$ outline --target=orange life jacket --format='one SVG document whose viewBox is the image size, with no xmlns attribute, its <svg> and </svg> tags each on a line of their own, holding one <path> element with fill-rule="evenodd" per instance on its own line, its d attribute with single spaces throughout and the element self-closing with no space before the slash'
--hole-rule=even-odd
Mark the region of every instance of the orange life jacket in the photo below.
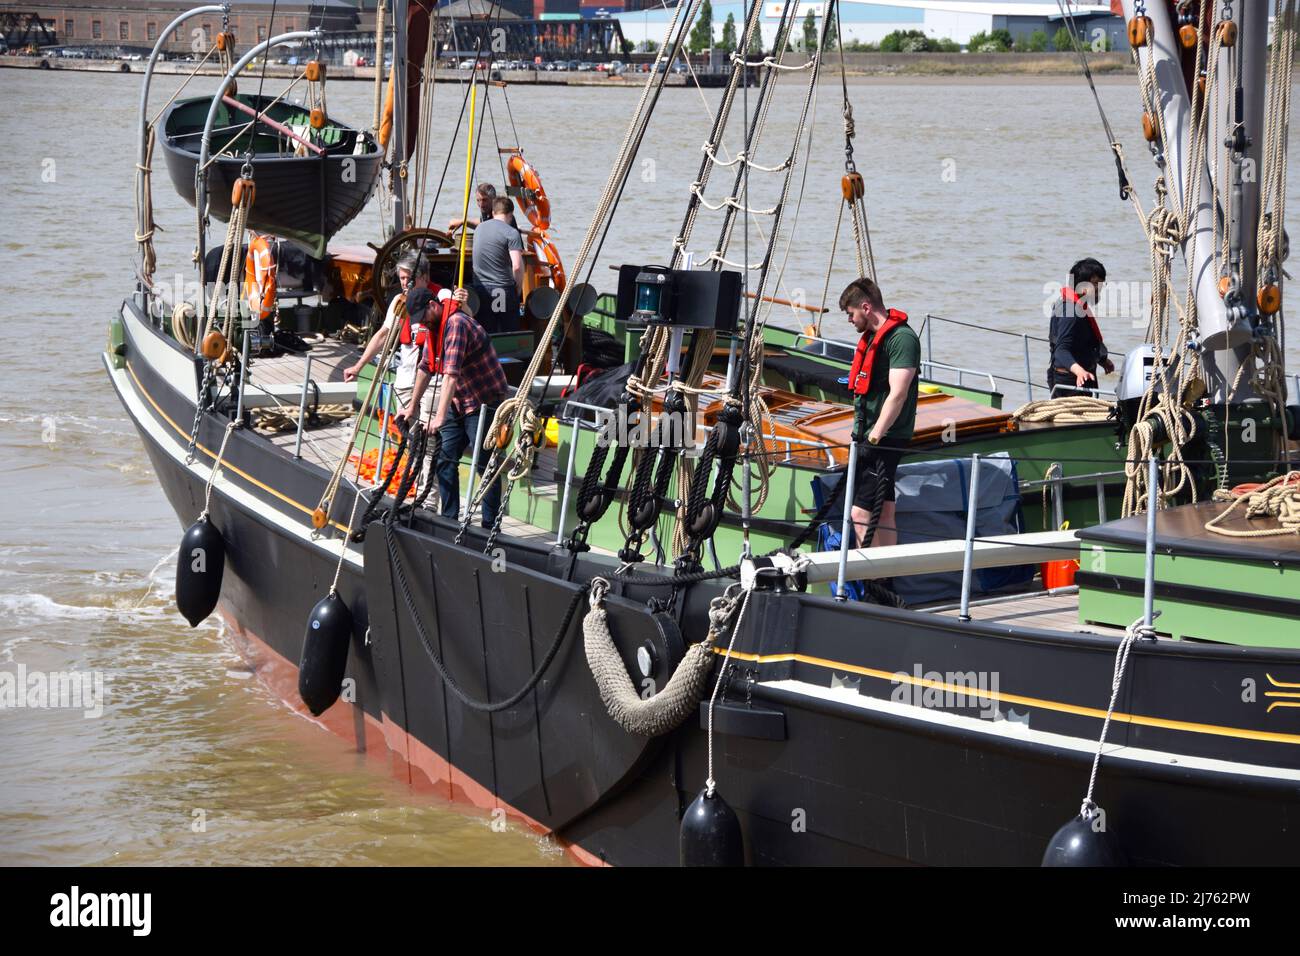
<svg viewBox="0 0 1300 956">
<path fill-rule="evenodd" d="M 856 395 L 865 395 L 869 391 L 872 371 L 876 354 L 887 335 L 896 327 L 907 322 L 908 316 L 903 312 L 889 308 L 887 319 L 877 331 L 868 344 L 868 333 L 863 333 L 857 346 L 848 381 L 850 392 Z"/>
</svg>

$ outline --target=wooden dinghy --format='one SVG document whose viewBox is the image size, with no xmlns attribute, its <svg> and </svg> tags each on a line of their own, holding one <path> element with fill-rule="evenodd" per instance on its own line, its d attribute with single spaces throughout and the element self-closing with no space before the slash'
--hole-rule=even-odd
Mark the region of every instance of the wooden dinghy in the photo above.
<svg viewBox="0 0 1300 956">
<path fill-rule="evenodd" d="M 274 101 L 272 97 L 243 94 L 225 97 L 217 112 L 211 141 L 213 152 L 223 151 L 210 165 L 208 186 L 212 216 L 227 222 L 231 211 L 231 192 L 251 149 L 257 196 L 249 218 L 249 228 L 291 240 L 315 258 L 323 257 L 328 240 L 361 212 L 379 180 L 383 152 L 371 135 L 327 118 L 321 129 L 312 129 L 309 110 L 299 105 Z M 195 174 L 204 124 L 211 104 L 209 96 L 180 100 L 168 108 L 163 120 L 162 152 L 176 192 L 193 206 L 196 192 Z"/>
</svg>

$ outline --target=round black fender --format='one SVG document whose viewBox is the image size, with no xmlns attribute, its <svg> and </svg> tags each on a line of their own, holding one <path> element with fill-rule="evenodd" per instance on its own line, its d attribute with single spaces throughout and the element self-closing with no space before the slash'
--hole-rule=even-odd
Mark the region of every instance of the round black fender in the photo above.
<svg viewBox="0 0 1300 956">
<path fill-rule="evenodd" d="M 318 716 L 335 703 L 340 695 L 346 668 L 353 627 L 353 617 L 347 605 L 336 592 L 332 592 L 315 605 L 308 619 L 299 666 L 299 693 L 302 700 L 314 716 Z"/>
<path fill-rule="evenodd" d="M 224 539 L 209 517 L 203 516 L 187 529 L 180 544 L 177 562 L 175 591 L 177 608 L 193 628 L 213 612 L 220 596 L 224 565 Z"/>
<path fill-rule="evenodd" d="M 1042 861 L 1042 867 L 1122 867 L 1127 865 L 1127 860 L 1113 832 L 1107 827 L 1094 825 L 1094 818 L 1086 819 L 1080 814 L 1060 828 L 1049 842 Z"/>
<path fill-rule="evenodd" d="M 744 845 L 742 829 L 738 817 L 716 790 L 711 795 L 705 788 L 687 808 L 680 827 L 680 864 L 684 867 L 736 867 L 744 865 Z"/>
</svg>

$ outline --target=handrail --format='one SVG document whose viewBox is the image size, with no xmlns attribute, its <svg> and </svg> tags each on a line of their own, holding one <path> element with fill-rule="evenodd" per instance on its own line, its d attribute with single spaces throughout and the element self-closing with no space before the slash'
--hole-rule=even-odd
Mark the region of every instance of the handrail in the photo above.
<svg viewBox="0 0 1300 956">
<path fill-rule="evenodd" d="M 325 32 L 318 28 L 308 31 L 296 31 L 275 36 L 252 47 L 237 61 L 223 78 L 211 101 L 200 145 L 199 158 L 195 168 L 196 188 L 196 206 L 200 221 L 198 248 L 198 266 L 201 279 L 204 271 L 205 244 L 204 240 L 206 229 L 203 223 L 203 212 L 207 203 L 207 168 L 212 142 L 212 131 L 218 108 L 238 74 L 256 57 L 273 48 L 298 40 L 318 40 Z M 199 286 L 199 302 L 198 315 L 206 315 L 206 282 L 200 281 Z M 196 343 L 201 341 L 201 336 L 196 336 Z"/>
<path fill-rule="evenodd" d="M 958 373 L 959 380 L 956 387 L 964 388 L 964 375 L 968 374 L 988 379 L 990 393 L 997 393 L 997 387 L 994 374 L 947 364 L 929 359 L 920 360 L 921 368 L 929 367 L 931 371 L 935 368 Z M 927 376 L 933 381 L 933 375 Z"/>
<path fill-rule="evenodd" d="M 931 319 L 965 327 L 984 332 L 991 332 L 1017 338 L 1026 336 L 1031 340 L 1041 342 L 1045 344 L 1051 344 L 1049 339 L 1033 335 L 1028 333 L 1014 332 L 993 327 L 985 326 L 954 319 L 931 313 L 927 313 L 924 319 L 922 328 Z"/>
<path fill-rule="evenodd" d="M 146 64 L 141 92 L 137 160 L 137 178 L 145 165 L 148 133 L 148 99 L 155 65 L 165 42 L 181 24 L 192 17 L 210 13 L 219 13 L 228 18 L 230 11 L 229 2 L 196 7 L 179 15 L 169 23 L 159 35 Z M 137 232 L 143 235 L 148 225 L 139 220 L 140 211 L 138 207 L 137 212 Z"/>
</svg>

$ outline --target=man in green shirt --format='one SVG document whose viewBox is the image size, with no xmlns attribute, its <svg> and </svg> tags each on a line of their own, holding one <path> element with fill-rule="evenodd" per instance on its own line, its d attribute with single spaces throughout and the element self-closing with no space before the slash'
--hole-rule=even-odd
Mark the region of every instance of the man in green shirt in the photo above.
<svg viewBox="0 0 1300 956">
<path fill-rule="evenodd" d="M 916 415 L 920 350 L 919 338 L 907 323 L 907 314 L 886 307 L 878 285 L 865 276 L 850 283 L 841 294 L 839 304 L 860 336 L 848 382 L 855 403 L 854 441 L 860 443 L 853 497 L 852 517 L 858 541 L 863 541 L 877 496 L 883 492 L 884 502 L 872 544 L 881 546 L 896 544 L 894 475 L 905 449 L 912 439 Z"/>
</svg>

